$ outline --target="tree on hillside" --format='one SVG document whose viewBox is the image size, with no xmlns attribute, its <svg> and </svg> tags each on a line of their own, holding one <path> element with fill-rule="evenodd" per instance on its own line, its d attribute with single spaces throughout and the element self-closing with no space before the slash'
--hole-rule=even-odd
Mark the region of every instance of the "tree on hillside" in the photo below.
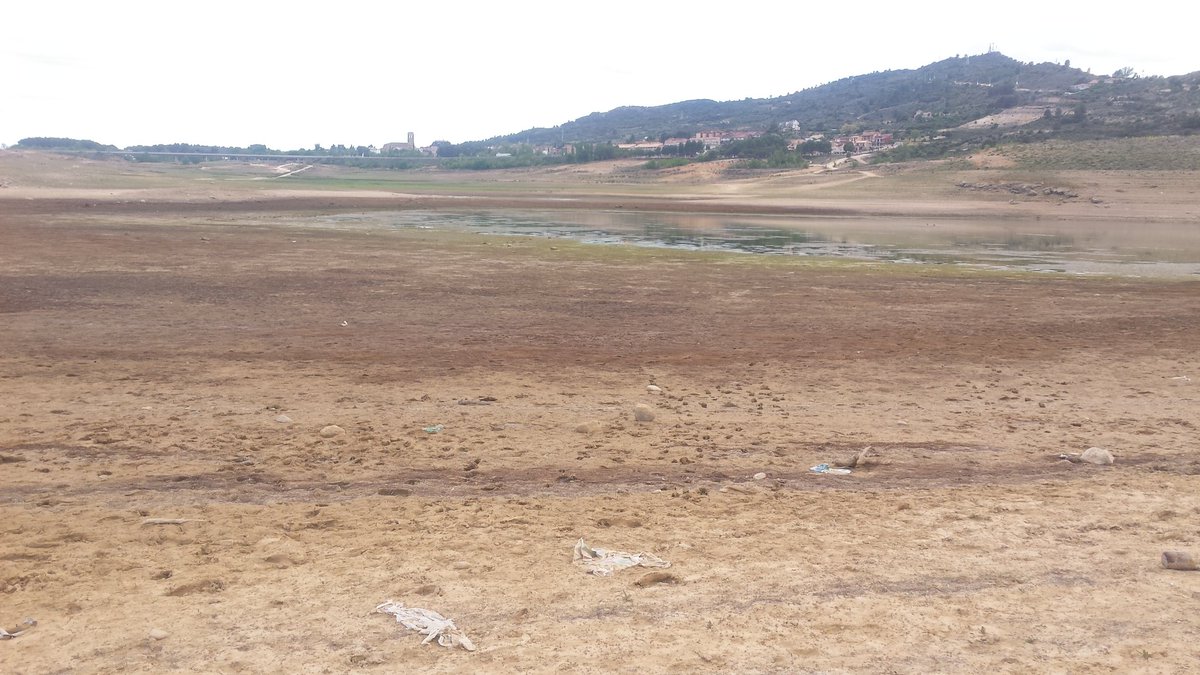
<svg viewBox="0 0 1200 675">
<path fill-rule="evenodd" d="M 675 155 L 687 157 L 697 156 L 704 151 L 704 145 L 701 141 L 689 140 L 684 143 L 677 145 L 664 145 L 661 151 L 663 155 Z"/>
<path fill-rule="evenodd" d="M 574 163 L 582 163 L 587 162 L 614 159 L 617 155 L 617 147 L 609 143 L 582 143 L 576 145 L 574 154 L 568 157 L 568 161 Z"/>
<path fill-rule="evenodd" d="M 828 140 L 805 140 L 798 148 L 801 153 L 806 154 L 830 154 L 832 151 L 832 143 Z"/>
</svg>

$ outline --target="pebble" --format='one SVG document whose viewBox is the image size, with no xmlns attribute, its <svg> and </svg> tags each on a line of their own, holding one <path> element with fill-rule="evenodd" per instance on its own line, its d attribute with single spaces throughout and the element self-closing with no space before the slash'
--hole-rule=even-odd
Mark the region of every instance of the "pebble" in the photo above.
<svg viewBox="0 0 1200 675">
<path fill-rule="evenodd" d="M 1167 569 L 1185 571 L 1193 571 L 1200 569 L 1200 565 L 1188 552 L 1170 551 L 1164 551 L 1161 558 L 1162 566 Z"/>
<path fill-rule="evenodd" d="M 640 587 L 646 587 L 658 584 L 667 583 L 674 584 L 680 581 L 674 574 L 668 572 L 652 571 L 643 575 L 633 583 Z"/>
<path fill-rule="evenodd" d="M 601 423 L 594 421 L 589 421 L 578 424 L 574 429 L 575 432 L 583 434 L 590 434 L 598 432 L 601 428 Z"/>
<path fill-rule="evenodd" d="M 297 564 L 297 561 L 287 554 L 283 553 L 274 553 L 263 558 L 264 562 L 272 564 L 281 569 L 287 568 Z"/>
<path fill-rule="evenodd" d="M 763 472 L 759 472 L 753 475 L 754 480 L 762 480 L 766 478 L 767 474 Z"/>
<path fill-rule="evenodd" d="M 1112 454 L 1107 450 L 1097 447 L 1092 447 L 1084 451 L 1080 457 L 1081 461 L 1099 465 L 1111 465 L 1114 461 Z"/>
<path fill-rule="evenodd" d="M 149 637 L 155 640 L 162 640 L 168 637 L 169 633 L 161 629 L 156 628 L 152 629 L 148 632 L 148 637 Z"/>
<path fill-rule="evenodd" d="M 322 438 L 332 438 L 341 434 L 344 433 L 344 429 L 336 425 L 330 425 L 321 429 L 319 433 Z"/>
<path fill-rule="evenodd" d="M 283 414 L 281 414 L 275 417 L 275 421 L 279 423 L 286 424 L 292 423 L 293 420 L 288 416 Z"/>
<path fill-rule="evenodd" d="M 662 391 L 662 389 L 655 385 L 648 385 L 646 388 L 648 392 L 654 393 L 658 393 Z"/>
<path fill-rule="evenodd" d="M 634 408 L 634 417 L 637 422 L 652 422 L 655 418 L 655 414 L 651 408 L 651 407 L 646 404 L 637 404 Z"/>
<path fill-rule="evenodd" d="M 471 566 L 469 562 L 464 560 L 459 560 L 452 564 L 453 569 L 460 570 L 465 570 L 470 568 Z"/>
</svg>

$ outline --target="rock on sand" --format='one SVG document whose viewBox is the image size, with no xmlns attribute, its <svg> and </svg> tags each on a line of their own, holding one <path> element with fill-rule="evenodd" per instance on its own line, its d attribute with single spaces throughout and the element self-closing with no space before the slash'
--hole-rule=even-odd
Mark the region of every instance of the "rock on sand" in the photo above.
<svg viewBox="0 0 1200 675">
<path fill-rule="evenodd" d="M 323 438 L 332 438 L 344 433 L 344 429 L 336 425 L 328 425 L 320 430 L 319 435 Z"/>
<path fill-rule="evenodd" d="M 1114 461 L 1112 454 L 1107 450 L 1097 447 L 1091 447 L 1082 453 L 1080 457 L 1081 461 L 1098 465 L 1111 465 Z"/>
<path fill-rule="evenodd" d="M 634 417 L 637 422 L 652 422 L 655 418 L 655 413 L 649 405 L 645 404 L 638 404 L 633 408 Z"/>
</svg>

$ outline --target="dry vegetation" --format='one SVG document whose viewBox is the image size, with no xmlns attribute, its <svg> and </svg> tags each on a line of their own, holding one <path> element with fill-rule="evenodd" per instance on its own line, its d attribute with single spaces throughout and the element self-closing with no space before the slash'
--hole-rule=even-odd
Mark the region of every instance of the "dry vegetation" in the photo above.
<svg viewBox="0 0 1200 675">
<path fill-rule="evenodd" d="M 1016 144 L 1005 147 L 1005 154 L 1012 156 L 1021 167 L 1037 169 L 1100 171 L 1200 171 L 1200 134 L 1191 136 L 1139 137 L 1085 141 L 1049 141 L 1040 143 Z"/>
</svg>

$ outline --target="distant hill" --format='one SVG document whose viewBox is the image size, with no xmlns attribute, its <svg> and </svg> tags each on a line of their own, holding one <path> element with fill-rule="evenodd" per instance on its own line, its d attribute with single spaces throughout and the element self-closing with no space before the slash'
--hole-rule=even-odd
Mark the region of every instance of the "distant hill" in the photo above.
<svg viewBox="0 0 1200 675">
<path fill-rule="evenodd" d="M 1200 125 L 1200 73 L 1166 78 L 1096 76 L 1067 65 L 1023 63 L 995 51 L 985 54 L 950 58 L 913 70 L 892 70 L 851 77 L 776 98 L 733 101 L 693 100 L 652 107 L 622 107 L 606 112 L 594 113 L 553 128 L 535 128 L 493 139 L 488 142 L 548 144 L 688 136 L 703 129 L 764 129 L 773 124 L 786 125 L 795 120 L 793 134 L 832 133 L 877 129 L 897 132 L 900 138 L 935 135 L 992 114 L 1024 106 L 1038 106 L 1047 117 L 1031 123 L 1025 131 L 1060 132 L 1096 136 L 1184 133 Z M 995 130 L 988 124 L 975 135 Z"/>
<path fill-rule="evenodd" d="M 23 149 L 69 151 L 106 151 L 117 150 L 116 146 L 101 144 L 92 140 L 52 137 L 32 137 L 21 139 L 15 147 Z"/>
</svg>

